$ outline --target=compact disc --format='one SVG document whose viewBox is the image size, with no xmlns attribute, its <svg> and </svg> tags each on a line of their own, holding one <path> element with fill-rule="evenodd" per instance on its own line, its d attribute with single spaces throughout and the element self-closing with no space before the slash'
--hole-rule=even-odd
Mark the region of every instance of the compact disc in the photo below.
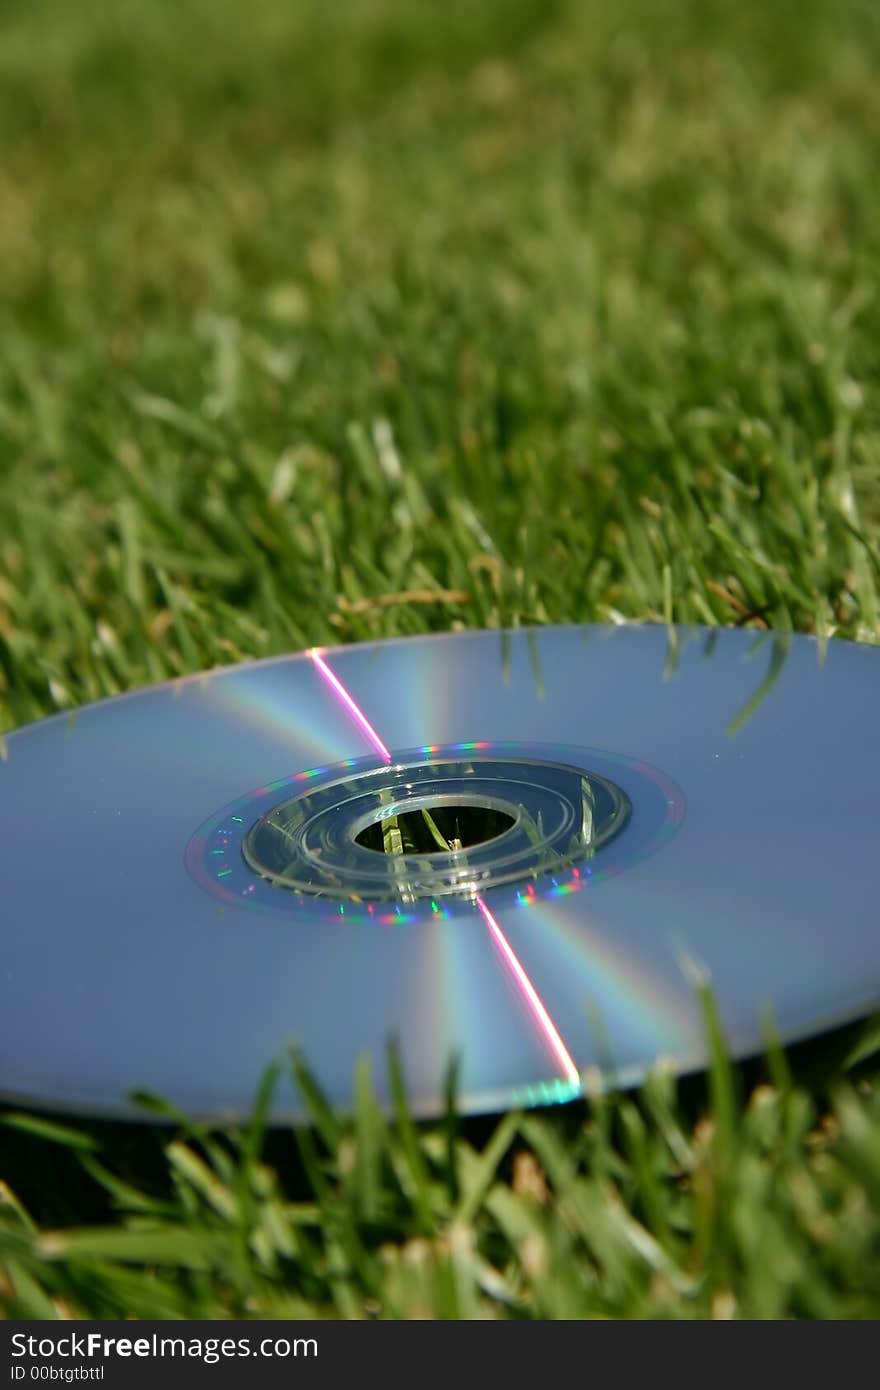
<svg viewBox="0 0 880 1390">
<path fill-rule="evenodd" d="M 370 1057 L 377 1094 L 387 1100 L 387 1044 L 396 1039 L 413 1110 L 426 1115 L 441 1109 L 450 1059 L 458 1063 L 459 1106 L 466 1112 L 573 1098 L 588 1067 L 631 1085 L 662 1057 L 680 1071 L 700 1067 L 707 1056 L 694 970 L 709 978 L 730 1049 L 737 1057 L 761 1049 L 768 1010 L 782 1039 L 791 1041 L 871 1011 L 880 996 L 880 953 L 875 886 L 880 745 L 880 647 L 780 634 L 654 626 L 570 626 L 377 641 L 214 670 L 58 715 L 8 734 L 0 764 L 0 835 L 3 863 L 0 975 L 0 1091 L 17 1102 L 101 1114 L 137 1114 L 129 1094 L 146 1088 L 198 1117 L 245 1118 L 264 1067 L 296 1045 L 333 1105 L 350 1105 L 358 1058 Z M 286 1079 L 276 1097 L 276 1119 L 302 1113 L 294 1084 Z"/>
</svg>

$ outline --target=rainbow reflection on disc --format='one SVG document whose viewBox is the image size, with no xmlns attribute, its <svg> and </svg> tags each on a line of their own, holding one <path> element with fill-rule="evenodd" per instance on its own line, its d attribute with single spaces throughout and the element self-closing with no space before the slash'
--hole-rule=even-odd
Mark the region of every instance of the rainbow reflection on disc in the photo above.
<svg viewBox="0 0 880 1390">
<path fill-rule="evenodd" d="M 836 640 L 696 628 L 574 626 L 403 639 L 316 651 L 204 673 L 85 707 L 10 733 L 0 771 L 0 834 L 4 848 L 0 1040 L 0 1093 L 19 1102 L 99 1114 L 139 1114 L 127 1096 L 147 1088 L 198 1117 L 245 1118 L 265 1064 L 299 1046 L 332 1104 L 350 1105 L 357 1059 L 368 1055 L 379 1097 L 387 1102 L 387 1042 L 397 1040 L 413 1109 L 423 1115 L 442 1109 L 450 1059 L 458 1059 L 459 1105 L 466 1112 L 574 1098 L 587 1068 L 632 1085 L 661 1057 L 683 1072 L 706 1062 L 692 965 L 707 974 L 734 1054 L 760 1051 L 767 1008 L 784 1040 L 795 1040 L 869 1012 L 880 998 L 880 952 L 872 873 L 880 763 L 880 649 Z M 287 1079 L 276 1097 L 275 1119 L 301 1114 L 299 1098 Z"/>
</svg>

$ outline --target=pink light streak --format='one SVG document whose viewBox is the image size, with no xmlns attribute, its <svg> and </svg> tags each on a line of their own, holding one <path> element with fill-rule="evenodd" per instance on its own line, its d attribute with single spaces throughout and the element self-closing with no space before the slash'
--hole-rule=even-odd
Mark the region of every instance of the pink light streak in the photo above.
<svg viewBox="0 0 880 1390">
<path fill-rule="evenodd" d="M 548 1045 L 560 1064 L 566 1080 L 574 1084 L 579 1084 L 580 1078 L 578 1070 L 561 1037 L 535 988 L 494 917 L 482 898 L 477 894 L 475 901 L 523 996 Z"/>
<path fill-rule="evenodd" d="M 342 703 L 385 762 L 391 764 L 393 760 L 390 752 L 366 717 L 317 649 L 310 649 L 307 654 L 326 682 L 334 691 Z"/>
<path fill-rule="evenodd" d="M 560 1066 L 567 1081 L 577 1086 L 580 1082 L 579 1072 L 559 1033 L 535 988 L 492 913 L 479 895 L 475 895 L 475 901 L 541 1033 Z M 393 760 L 390 752 L 353 698 L 323 658 L 318 649 L 310 649 L 307 654 L 325 681 L 333 690 L 348 712 L 383 759 L 390 764 Z"/>
</svg>

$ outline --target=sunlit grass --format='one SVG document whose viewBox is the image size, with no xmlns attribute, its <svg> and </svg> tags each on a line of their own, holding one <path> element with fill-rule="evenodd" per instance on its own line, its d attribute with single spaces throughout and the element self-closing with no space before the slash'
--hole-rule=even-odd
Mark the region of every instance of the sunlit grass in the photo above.
<svg viewBox="0 0 880 1390">
<path fill-rule="evenodd" d="M 876 1317 L 880 1202 L 876 1165 L 877 1091 L 852 1067 L 866 1043 L 851 1032 L 825 1102 L 791 1075 L 783 1054 L 772 1050 L 762 1078 L 749 1084 L 728 1064 L 708 995 L 704 1002 L 711 1049 L 707 1110 L 696 1082 L 680 1087 L 661 1065 L 637 1095 L 601 1094 L 586 1077 L 589 1101 L 547 1113 L 526 1112 L 464 1123 L 455 1116 L 453 1076 L 448 1117 L 416 1127 L 408 1117 L 401 1063 L 390 1053 L 395 1112 L 390 1122 L 378 1109 L 366 1065 L 359 1072 L 352 1115 L 332 1113 L 302 1061 L 291 1063 L 310 1112 L 312 1126 L 267 1136 L 264 1119 L 277 1071 L 269 1072 L 249 1127 L 220 1134 L 183 1121 L 161 1134 L 117 1126 L 71 1127 L 30 1115 L 6 1115 L 7 1153 L 21 1166 L 34 1201 L 67 1219 L 37 1226 L 24 1203 L 7 1191 L 0 1212 L 0 1253 L 6 1273 L 2 1296 L 10 1313 L 23 1316 L 583 1318 L 601 1316 L 720 1317 Z M 56 1188 L 82 1193 L 79 1220 Z"/>
</svg>

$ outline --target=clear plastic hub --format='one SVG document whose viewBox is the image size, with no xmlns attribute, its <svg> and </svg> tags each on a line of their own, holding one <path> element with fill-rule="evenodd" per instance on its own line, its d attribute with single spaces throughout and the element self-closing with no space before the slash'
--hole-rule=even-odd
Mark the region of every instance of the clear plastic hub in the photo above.
<svg viewBox="0 0 880 1390">
<path fill-rule="evenodd" d="M 631 806 L 623 791 L 607 779 L 561 763 L 476 757 L 403 763 L 350 775 L 279 803 L 258 819 L 243 838 L 242 851 L 248 866 L 264 879 L 297 892 L 366 900 L 435 898 L 449 893 L 473 893 L 498 884 L 551 872 L 592 855 L 624 826 Z"/>
</svg>

